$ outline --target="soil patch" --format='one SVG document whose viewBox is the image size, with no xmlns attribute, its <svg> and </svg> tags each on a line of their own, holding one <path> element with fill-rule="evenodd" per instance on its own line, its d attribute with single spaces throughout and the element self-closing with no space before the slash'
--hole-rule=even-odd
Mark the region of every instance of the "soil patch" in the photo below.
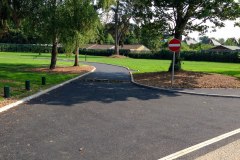
<svg viewBox="0 0 240 160">
<path fill-rule="evenodd" d="M 237 78 L 229 76 L 218 74 L 214 74 L 195 72 L 183 71 L 175 73 L 174 82 L 173 88 L 240 88 L 240 80 Z M 147 85 L 165 88 L 170 88 L 171 86 L 171 73 L 167 72 L 157 72 L 153 73 L 134 74 L 134 80 L 139 83 Z"/>
<path fill-rule="evenodd" d="M 9 104 L 13 103 L 17 101 L 16 99 L 6 99 L 0 102 L 0 108 Z"/>
<path fill-rule="evenodd" d="M 78 74 L 88 72 L 90 71 L 95 67 L 91 66 L 73 66 L 69 67 L 56 67 L 55 69 L 51 70 L 48 68 L 35 68 L 30 70 L 30 71 L 39 72 L 55 73 L 73 74 Z"/>
<path fill-rule="evenodd" d="M 128 58 L 126 56 L 118 55 L 114 55 L 110 56 L 110 58 Z"/>
</svg>

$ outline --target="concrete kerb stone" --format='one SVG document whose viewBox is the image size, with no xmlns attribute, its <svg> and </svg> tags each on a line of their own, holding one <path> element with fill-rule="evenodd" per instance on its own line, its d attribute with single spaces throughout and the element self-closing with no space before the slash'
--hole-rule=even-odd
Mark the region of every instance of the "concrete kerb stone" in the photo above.
<svg viewBox="0 0 240 160">
<path fill-rule="evenodd" d="M 134 81 L 134 79 L 132 73 L 128 67 L 117 65 L 109 64 L 98 62 L 85 62 L 88 63 L 95 63 L 108 65 L 120 67 L 124 68 L 128 70 L 131 78 L 131 83 L 132 83 L 138 86 L 151 89 L 163 91 L 167 92 L 176 93 L 187 94 L 192 95 L 207 96 L 216 97 L 233 98 L 240 98 L 240 96 L 238 95 L 225 95 L 217 94 L 201 93 L 185 91 L 182 91 L 166 88 L 155 87 L 141 84 Z M 86 61 L 82 61 L 80 62 L 84 62 Z"/>
<path fill-rule="evenodd" d="M 172 89 L 164 88 L 156 87 L 145 85 L 135 82 L 131 71 L 129 71 L 131 76 L 132 83 L 138 86 L 139 86 L 152 89 L 163 91 L 174 93 L 188 94 L 191 95 L 207 96 L 216 97 L 232 98 L 240 98 L 240 96 L 238 95 L 225 95 L 217 94 L 201 93 L 193 92 L 185 91 L 181 91 Z"/>
<path fill-rule="evenodd" d="M 186 91 L 182 91 L 171 89 L 165 88 L 155 87 L 141 84 L 134 81 L 133 75 L 129 68 L 124 66 L 110 64 L 106 64 L 108 65 L 120 67 L 127 69 L 130 75 L 131 80 L 131 84 L 132 83 L 138 86 L 146 88 L 151 89 L 162 91 L 168 92 L 175 93 L 187 94 L 192 95 L 207 96 L 216 97 L 233 98 L 240 98 L 240 95 L 226 95 L 216 94 L 202 93 L 192 92 Z M 106 63 L 94 62 L 93 63 L 105 64 Z"/>
<path fill-rule="evenodd" d="M 76 77 L 72 79 L 66 81 L 62 83 L 49 88 L 34 94 L 30 96 L 29 96 L 17 101 L 17 102 L 12 103 L 7 105 L 0 108 L 0 113 L 8 110 L 9 109 L 13 108 L 17 106 L 18 106 L 18 105 L 31 100 L 32 99 L 36 98 L 53 90 L 63 86 L 69 83 L 85 76 L 95 71 L 96 70 L 95 66 L 91 71 Z"/>
</svg>

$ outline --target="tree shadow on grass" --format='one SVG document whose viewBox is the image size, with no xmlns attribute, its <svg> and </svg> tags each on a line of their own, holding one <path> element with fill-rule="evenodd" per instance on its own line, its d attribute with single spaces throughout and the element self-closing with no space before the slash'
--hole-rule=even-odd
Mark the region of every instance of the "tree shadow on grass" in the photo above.
<svg viewBox="0 0 240 160">
<path fill-rule="evenodd" d="M 0 75 L 1 79 L 10 79 L 17 80 L 24 79 L 28 78 L 33 79 L 35 75 L 37 75 L 38 74 L 33 74 L 33 72 L 27 70 L 27 69 L 32 68 L 42 67 L 46 67 L 46 65 L 29 64 L 13 64 L 9 63 L 9 64 L 4 63 L 0 63 Z M 40 72 L 39 74 L 41 74 Z"/>
<path fill-rule="evenodd" d="M 240 80 L 240 68 L 239 71 L 225 71 L 217 72 L 215 73 L 226 75 L 233 76 L 237 78 Z M 237 76 L 238 76 L 239 77 L 237 77 Z"/>
<path fill-rule="evenodd" d="M 31 84 L 32 87 L 36 87 L 41 88 L 41 79 L 42 77 L 46 77 L 47 81 L 47 85 L 49 85 L 59 83 L 73 77 L 75 74 L 67 74 L 54 73 L 38 72 L 34 72 L 29 69 L 31 69 L 41 67 L 46 67 L 46 65 L 26 64 L 12 64 L 0 63 L 0 86 L 2 87 L 6 85 L 12 87 L 16 90 L 17 89 L 20 87 L 22 88 L 20 89 L 24 88 L 24 84 L 26 80 L 30 80 Z"/>
</svg>

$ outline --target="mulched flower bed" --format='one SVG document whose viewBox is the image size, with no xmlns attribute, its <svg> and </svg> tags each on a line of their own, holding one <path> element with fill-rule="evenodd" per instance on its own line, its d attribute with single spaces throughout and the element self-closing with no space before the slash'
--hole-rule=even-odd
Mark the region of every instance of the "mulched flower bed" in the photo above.
<svg viewBox="0 0 240 160">
<path fill-rule="evenodd" d="M 240 88 L 240 79 L 234 77 L 218 74 L 203 73 L 197 72 L 196 72 L 185 71 L 175 72 L 174 83 L 173 87 L 176 88 Z M 134 80 L 139 83 L 147 85 L 166 88 L 170 88 L 171 86 L 171 73 L 167 72 L 156 72 L 154 73 L 150 73 L 134 74 Z"/>
</svg>

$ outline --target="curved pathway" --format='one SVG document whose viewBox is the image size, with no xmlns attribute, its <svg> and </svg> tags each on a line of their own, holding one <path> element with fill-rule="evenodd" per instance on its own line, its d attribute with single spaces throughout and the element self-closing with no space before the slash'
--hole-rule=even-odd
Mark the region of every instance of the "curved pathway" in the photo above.
<svg viewBox="0 0 240 160">
<path fill-rule="evenodd" d="M 224 98 L 184 95 L 164 92 L 138 87 L 130 83 L 130 77 L 127 69 L 119 67 L 94 63 L 90 63 L 97 68 L 96 72 L 57 89 L 8 111 L 0 114 L 0 159 L 9 160 L 21 159 L 58 160 L 64 160 L 68 159 L 75 160 L 155 160 L 196 144 L 233 130 L 240 128 L 240 106 L 239 108 L 240 99 Z M 192 159 L 218 147 L 231 142 L 240 137 L 239 134 L 210 146 L 188 155 L 182 159 Z"/>
</svg>

